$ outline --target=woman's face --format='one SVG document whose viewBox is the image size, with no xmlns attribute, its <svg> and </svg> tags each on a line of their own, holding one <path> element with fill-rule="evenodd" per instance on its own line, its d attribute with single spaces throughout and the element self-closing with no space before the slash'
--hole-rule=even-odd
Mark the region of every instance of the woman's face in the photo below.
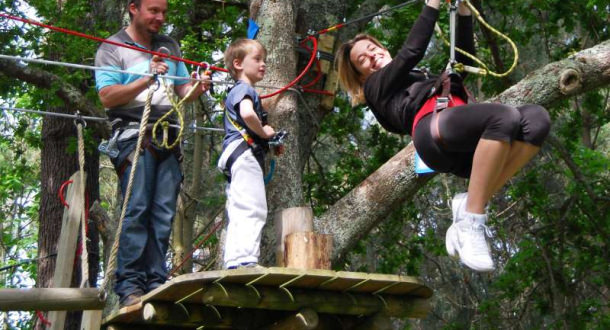
<svg viewBox="0 0 610 330">
<path fill-rule="evenodd" d="M 350 52 L 350 61 L 362 75 L 364 80 L 371 74 L 386 66 L 392 59 L 387 49 L 378 46 L 367 38 L 356 42 Z"/>
</svg>

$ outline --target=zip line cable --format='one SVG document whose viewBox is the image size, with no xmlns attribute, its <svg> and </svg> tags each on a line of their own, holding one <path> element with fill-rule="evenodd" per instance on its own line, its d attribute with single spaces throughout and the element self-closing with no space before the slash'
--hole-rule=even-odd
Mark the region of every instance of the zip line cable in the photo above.
<svg viewBox="0 0 610 330">
<path fill-rule="evenodd" d="M 151 77 L 156 76 L 152 73 L 136 72 L 125 70 L 106 68 L 102 67 L 71 63 L 58 61 L 54 61 L 16 56 L 0 54 L 0 59 L 28 62 L 47 65 L 60 66 L 86 70 L 99 71 L 118 73 Z M 157 75 L 158 78 L 191 81 L 196 82 L 201 80 L 195 78 L 167 75 Z M 333 93 L 326 91 L 304 88 L 301 89 L 305 92 L 329 95 L 334 95 Z M 222 85 L 234 85 L 235 83 L 231 81 L 221 80 L 213 80 L 212 78 L 211 83 Z M 272 86 L 272 85 L 257 84 L 255 87 L 271 89 L 282 89 L 283 87 Z M 292 88 L 288 88 L 289 91 Z"/>
<path fill-rule="evenodd" d="M 382 15 L 388 12 L 393 11 L 405 6 L 415 3 L 420 0 L 411 0 L 394 6 L 382 11 L 366 15 L 346 22 L 337 24 L 328 28 L 319 31 L 314 33 L 314 35 L 318 35 L 337 30 L 346 26 L 352 24 L 372 18 L 377 16 Z"/>
<path fill-rule="evenodd" d="M 52 116 L 69 119 L 81 119 L 87 121 L 104 122 L 108 120 L 107 118 L 89 116 L 75 115 L 60 113 L 51 112 L 21 108 L 9 107 L 0 106 L 0 110 L 5 111 L 13 111 L 18 112 L 33 113 L 48 116 Z M 224 132 L 224 129 L 219 128 L 215 128 L 194 126 L 189 126 L 188 128 L 196 130 L 208 131 L 219 132 Z M 174 128 L 179 128 L 179 125 L 172 124 L 168 126 Z"/>
</svg>

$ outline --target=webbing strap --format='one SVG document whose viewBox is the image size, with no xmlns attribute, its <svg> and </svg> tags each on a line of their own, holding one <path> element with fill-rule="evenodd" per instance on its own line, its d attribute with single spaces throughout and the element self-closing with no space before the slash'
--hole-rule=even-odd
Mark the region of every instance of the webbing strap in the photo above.
<svg viewBox="0 0 610 330">
<path fill-rule="evenodd" d="M 440 133 L 439 124 L 439 113 L 448 107 L 449 102 L 451 81 L 449 71 L 444 71 L 441 75 L 437 81 L 435 85 L 435 90 L 438 90 L 440 87 L 441 92 L 439 97 L 437 98 L 430 123 L 430 129 L 433 140 L 440 146 L 444 146 L 444 142 Z"/>
<path fill-rule="evenodd" d="M 254 142 L 253 138 L 247 133 L 246 129 L 234 121 L 232 119 L 227 110 L 225 108 L 225 115 L 226 117 L 233 126 L 239 131 L 243 138 L 249 146 L 253 146 Z"/>
</svg>

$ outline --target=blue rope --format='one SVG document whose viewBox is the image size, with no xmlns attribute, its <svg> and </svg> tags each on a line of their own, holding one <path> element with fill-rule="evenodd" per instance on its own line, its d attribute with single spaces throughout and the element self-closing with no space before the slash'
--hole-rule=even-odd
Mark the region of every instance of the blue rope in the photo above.
<svg viewBox="0 0 610 330">
<path fill-rule="evenodd" d="M 273 176 L 273 174 L 275 170 L 275 159 L 271 159 L 270 164 L 270 168 L 269 172 L 265 178 L 264 179 L 264 184 L 267 185 L 271 180 Z"/>
</svg>

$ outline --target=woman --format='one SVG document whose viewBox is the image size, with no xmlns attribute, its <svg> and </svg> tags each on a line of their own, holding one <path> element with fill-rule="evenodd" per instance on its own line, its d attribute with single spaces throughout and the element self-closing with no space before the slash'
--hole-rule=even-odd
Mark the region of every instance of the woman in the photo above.
<svg viewBox="0 0 610 330">
<path fill-rule="evenodd" d="M 362 34 L 342 45 L 336 54 L 337 64 L 341 84 L 351 97 L 353 104 L 366 102 L 380 124 L 389 131 L 412 136 L 416 150 L 427 165 L 436 171 L 450 173 L 470 179 L 467 192 L 456 195 L 452 200 L 453 222 L 446 233 L 446 247 L 450 256 L 458 255 L 463 264 L 477 271 L 492 271 L 494 266 L 485 237 L 489 231 L 485 224 L 487 220 L 485 208 L 492 195 L 497 191 L 538 152 L 550 129 L 550 119 L 545 109 L 537 105 L 527 105 L 516 107 L 499 104 L 467 104 L 468 96 L 459 77 L 451 75 L 450 88 L 449 107 L 431 116 L 441 89 L 438 77 L 430 77 L 426 74 L 413 69 L 423 57 L 430 41 L 439 12 L 439 0 L 428 0 L 397 56 L 393 59 L 387 50 L 373 37 Z M 474 55 L 474 48 L 471 13 L 467 6 L 461 2 L 458 11 L 456 45 Z M 469 58 L 456 54 L 456 62 L 471 64 Z"/>
</svg>

